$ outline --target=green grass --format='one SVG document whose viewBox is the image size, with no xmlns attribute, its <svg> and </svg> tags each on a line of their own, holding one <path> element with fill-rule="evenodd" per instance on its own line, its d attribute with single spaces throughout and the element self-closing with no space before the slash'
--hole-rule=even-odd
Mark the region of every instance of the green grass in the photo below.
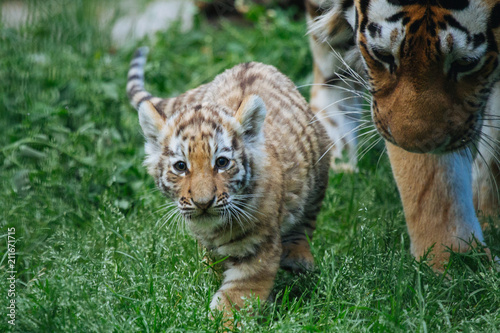
<svg viewBox="0 0 500 333">
<path fill-rule="evenodd" d="M 299 85 L 311 82 L 311 61 L 303 18 L 293 21 L 291 12 L 260 13 L 244 24 L 221 19 L 216 25 L 198 16 L 192 31 L 183 34 L 175 27 L 156 35 L 156 41 L 145 40 L 116 49 L 111 46 L 106 27 L 97 28 L 95 16 L 100 6 L 96 0 L 44 1 L 37 18 L 18 31 L 0 25 L 0 173 L 0 253 L 0 331 L 38 332 L 122 332 L 213 331 L 221 329 L 221 319 L 209 320 L 209 303 L 219 284 L 219 276 L 203 263 L 203 252 L 188 234 L 161 226 L 161 214 L 157 210 L 166 202 L 141 164 L 144 156 L 143 141 L 135 111 L 129 105 L 125 95 L 126 73 L 133 49 L 140 45 L 148 45 L 151 49 L 146 75 L 148 89 L 161 97 L 177 94 L 211 80 L 219 72 L 241 62 L 255 60 L 274 65 Z M 265 305 L 251 304 L 261 309 L 255 315 L 235 314 L 247 332 L 276 331 L 291 332 L 316 331 L 437 332 L 495 332 L 500 330 L 500 276 L 481 260 L 478 253 L 453 257 L 447 277 L 435 275 L 426 264 L 416 262 L 409 253 L 409 241 L 399 198 L 387 158 L 378 145 L 361 160 L 359 174 L 331 174 L 328 192 L 312 244 L 318 268 L 311 274 L 298 277 L 281 271 L 273 290 L 274 300 Z M 7 230 L 16 227 L 16 326 L 7 324 Z M 485 234 L 494 253 L 500 254 L 500 232 L 495 228 Z"/>
</svg>

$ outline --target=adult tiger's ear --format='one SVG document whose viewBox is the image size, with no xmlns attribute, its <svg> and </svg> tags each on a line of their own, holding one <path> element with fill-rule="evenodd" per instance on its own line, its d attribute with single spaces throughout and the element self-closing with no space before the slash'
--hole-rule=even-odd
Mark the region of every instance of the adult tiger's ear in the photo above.
<svg viewBox="0 0 500 333">
<path fill-rule="evenodd" d="M 146 100 L 141 103 L 138 108 L 139 120 L 140 125 L 148 143 L 158 145 L 158 138 L 162 129 L 165 124 L 165 120 L 161 116 L 160 114 L 151 102 Z"/>
<path fill-rule="evenodd" d="M 245 141 L 252 143 L 258 140 L 261 136 L 262 127 L 264 123 L 267 111 L 264 101 L 257 95 L 250 95 L 244 99 L 236 113 L 235 118 L 239 121 L 242 126 L 243 132 L 243 137 Z"/>
</svg>

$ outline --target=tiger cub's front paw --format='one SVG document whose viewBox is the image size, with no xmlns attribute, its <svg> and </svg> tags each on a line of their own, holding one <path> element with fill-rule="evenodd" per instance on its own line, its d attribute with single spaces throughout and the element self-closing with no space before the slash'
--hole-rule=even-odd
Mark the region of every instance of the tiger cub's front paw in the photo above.
<svg viewBox="0 0 500 333">
<path fill-rule="evenodd" d="M 213 310 L 224 312 L 225 316 L 226 316 L 232 313 L 233 308 L 239 311 L 240 307 L 236 304 L 229 298 L 227 294 L 222 291 L 219 290 L 214 296 L 210 304 L 210 308 Z"/>
<path fill-rule="evenodd" d="M 307 240 L 303 240 L 296 243 L 287 243 L 283 244 L 283 249 L 280 263 L 280 267 L 286 270 L 296 273 L 310 271 L 314 270 L 314 259 L 311 253 L 309 244 L 308 244 Z"/>
</svg>

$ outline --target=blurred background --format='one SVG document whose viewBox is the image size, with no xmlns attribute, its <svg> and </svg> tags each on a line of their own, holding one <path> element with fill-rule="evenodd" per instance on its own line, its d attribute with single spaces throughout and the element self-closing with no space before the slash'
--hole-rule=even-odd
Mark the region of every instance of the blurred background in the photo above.
<svg viewBox="0 0 500 333">
<path fill-rule="evenodd" d="M 95 3 L 96 8 L 95 17 L 103 26 L 109 25 L 111 29 L 111 40 L 115 46 L 121 46 L 129 42 L 137 40 L 147 36 L 153 36 L 156 32 L 168 29 L 175 22 L 180 22 L 183 32 L 192 28 L 195 15 L 201 13 L 208 17 L 215 18 L 223 16 L 231 16 L 235 18 L 239 16 L 256 17 L 264 10 L 278 6 L 282 8 L 287 7 L 296 7 L 300 9 L 304 7 L 304 0 L 259 0 L 255 1 L 241 0 L 207 0 L 203 1 L 187 0 L 147 0 L 139 1 L 129 0 L 109 1 Z M 19 28 L 42 14 L 34 10 L 33 1 L 6 0 L 1 3 L 2 20 L 4 27 Z M 68 4 L 62 1 L 58 4 L 64 6 Z M 37 5 L 44 5 L 40 0 Z M 50 1 L 45 2 L 46 6 Z"/>
</svg>

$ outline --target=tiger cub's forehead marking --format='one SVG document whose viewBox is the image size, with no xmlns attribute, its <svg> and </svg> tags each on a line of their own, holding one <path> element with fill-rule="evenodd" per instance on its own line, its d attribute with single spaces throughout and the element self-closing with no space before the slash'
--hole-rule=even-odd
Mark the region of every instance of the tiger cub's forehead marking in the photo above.
<svg viewBox="0 0 500 333">
<path fill-rule="evenodd" d="M 182 159 L 187 162 L 189 167 L 191 167 L 192 162 L 210 159 L 212 167 L 215 162 L 215 158 L 220 155 L 228 158 L 232 158 L 233 147 L 235 140 L 235 128 L 236 122 L 232 119 L 224 112 L 212 113 L 213 109 L 206 107 L 201 106 L 188 107 L 171 120 L 170 135 L 167 135 L 166 149 L 164 149 L 164 155 L 169 155 L 174 164 L 176 160 Z"/>
</svg>

